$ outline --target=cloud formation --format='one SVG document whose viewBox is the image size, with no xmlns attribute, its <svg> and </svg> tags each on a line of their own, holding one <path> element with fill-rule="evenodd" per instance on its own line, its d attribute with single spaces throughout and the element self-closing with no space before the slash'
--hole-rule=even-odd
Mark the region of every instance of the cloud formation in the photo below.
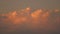
<svg viewBox="0 0 60 34">
<path fill-rule="evenodd" d="M 60 28 L 59 30 L 60 26 L 60 20 L 59 22 L 60 18 L 60 10 L 54 9 L 56 10 L 49 11 L 51 10 L 46 11 L 48 10 L 39 9 L 35 10 L 36 11 L 31 12 L 31 8 L 28 7 L 28 8 L 20 10 L 21 11 L 15 11 L 4 14 L 0 14 L 0 33 L 3 34 L 53 34 L 58 33 L 56 34 L 60 33 Z"/>
</svg>

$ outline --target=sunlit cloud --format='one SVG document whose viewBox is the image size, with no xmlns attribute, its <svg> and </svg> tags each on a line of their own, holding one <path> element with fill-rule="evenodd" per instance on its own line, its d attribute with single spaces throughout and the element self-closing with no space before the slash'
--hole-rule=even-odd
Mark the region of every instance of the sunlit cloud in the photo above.
<svg viewBox="0 0 60 34">
<path fill-rule="evenodd" d="M 59 20 L 60 20 L 60 15 L 58 14 L 58 16 L 56 16 L 56 18 L 54 16 L 52 17 L 52 16 L 54 14 L 54 15 L 57 15 L 55 13 L 59 13 L 59 10 L 55 9 L 53 14 L 53 11 L 50 12 L 50 11 L 42 10 L 42 9 L 38 9 L 32 12 L 31 12 L 31 8 L 30 7 L 20 10 L 20 12 L 19 11 L 13 11 L 13 12 L 10 12 L 5 14 L 0 14 L 0 19 L 1 21 L 0 22 L 2 22 L 4 25 L 1 26 L 4 26 L 6 24 L 8 28 L 7 28 L 7 31 L 12 32 L 12 30 L 14 31 L 15 30 L 17 29 L 17 30 L 19 29 L 19 30 L 23 30 L 24 29 L 24 30 L 36 31 L 36 32 L 39 31 L 40 32 L 41 28 L 43 32 L 43 29 L 44 29 L 44 31 L 54 30 L 55 31 L 55 30 L 58 30 L 58 27 L 55 27 L 58 26 L 60 24 L 60 21 Z M 57 23 L 58 25 L 54 24 Z M 53 19 L 54 17 L 55 19 Z M 36 31 L 36 30 L 38 30 Z M 9 25 L 9 26 L 8 26 Z"/>
</svg>

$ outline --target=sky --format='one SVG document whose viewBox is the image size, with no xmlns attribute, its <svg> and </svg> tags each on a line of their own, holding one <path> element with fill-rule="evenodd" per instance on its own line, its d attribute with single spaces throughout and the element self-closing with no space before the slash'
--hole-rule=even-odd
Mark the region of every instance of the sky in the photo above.
<svg viewBox="0 0 60 34">
<path fill-rule="evenodd" d="M 60 10 L 58 10 L 56 9 L 60 9 L 60 0 L 0 0 L 0 34 L 60 34 Z M 46 10 L 40 10 L 42 9 L 48 9 Z M 56 10 L 54 10 L 55 8 Z M 22 9 L 22 10 L 21 11 L 21 9 Z M 31 9 L 32 9 L 32 10 L 31 11 Z M 52 11 L 51 12 L 51 10 L 52 10 Z M 19 11 L 20 11 L 20 12 L 19 13 Z M 7 14 L 4 14 L 5 13 Z"/>
<path fill-rule="evenodd" d="M 4 13 L 16 10 L 19 10 L 27 7 L 31 7 L 33 9 L 41 8 L 48 9 L 60 9 L 60 0 L 0 0 L 0 13 Z"/>
</svg>

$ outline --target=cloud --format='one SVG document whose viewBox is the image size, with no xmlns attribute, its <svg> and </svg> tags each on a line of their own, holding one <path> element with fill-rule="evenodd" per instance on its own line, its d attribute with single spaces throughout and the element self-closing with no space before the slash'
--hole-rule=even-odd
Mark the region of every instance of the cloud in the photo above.
<svg viewBox="0 0 60 34">
<path fill-rule="evenodd" d="M 52 11 L 51 13 L 50 11 L 46 11 L 44 12 L 44 10 L 41 9 L 38 9 L 32 12 L 30 11 L 30 8 L 23 9 L 24 11 L 20 11 L 19 13 L 18 11 L 13 11 L 13 12 L 10 12 L 6 14 L 2 14 L 0 15 L 0 32 L 4 34 L 4 33 L 13 33 L 14 34 L 14 33 L 21 33 L 22 32 L 22 33 L 38 33 L 39 34 L 43 33 L 43 34 L 46 33 L 47 34 L 51 33 L 51 34 L 56 32 L 56 33 L 59 33 L 60 29 L 59 29 L 60 27 L 59 27 L 60 26 L 60 21 L 59 20 L 60 20 L 60 14 L 57 13 L 60 13 L 58 10 Z M 23 13 L 21 14 L 21 13 Z M 58 15 L 56 16 L 56 15 Z M 56 11 L 57 11 L 57 12 Z M 30 13 L 31 12 L 31 13 Z M 53 15 L 54 14 L 54 15 Z"/>
</svg>

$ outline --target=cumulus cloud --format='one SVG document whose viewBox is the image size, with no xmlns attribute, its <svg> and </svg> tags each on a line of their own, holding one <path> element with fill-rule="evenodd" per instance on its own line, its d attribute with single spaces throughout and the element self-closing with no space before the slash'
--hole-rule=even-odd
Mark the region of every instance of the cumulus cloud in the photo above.
<svg viewBox="0 0 60 34">
<path fill-rule="evenodd" d="M 21 12 L 17 11 L 10 12 L 6 14 L 0 14 L 0 33 L 2 34 L 6 33 L 4 34 L 11 34 L 9 33 L 14 34 L 20 34 L 18 33 L 23 34 L 31 34 L 29 33 L 34 34 L 50 34 L 59 33 L 60 31 L 59 27 L 60 29 L 60 20 L 59 22 L 60 18 L 60 11 L 59 10 L 49 11 L 45 10 L 45 11 L 41 9 L 38 9 L 32 12 L 31 11 L 31 10 L 28 6 L 28 8 L 20 10 L 20 11 Z"/>
</svg>

